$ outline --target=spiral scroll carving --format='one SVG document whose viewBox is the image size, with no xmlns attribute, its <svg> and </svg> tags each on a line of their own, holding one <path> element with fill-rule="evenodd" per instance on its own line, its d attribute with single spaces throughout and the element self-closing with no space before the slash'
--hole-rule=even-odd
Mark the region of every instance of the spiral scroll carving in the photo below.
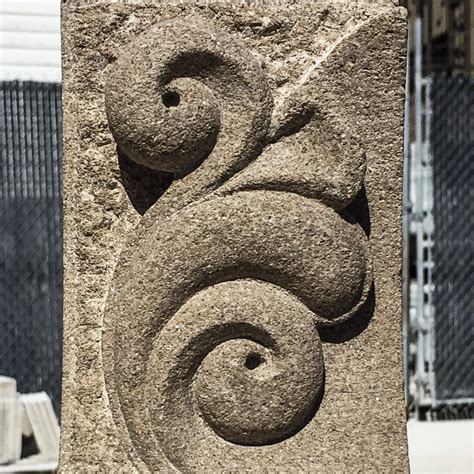
<svg viewBox="0 0 474 474">
<path fill-rule="evenodd" d="M 188 470 L 191 453 L 207 453 L 210 459 L 238 459 L 247 445 L 259 449 L 297 435 L 314 416 L 324 388 L 323 346 L 317 329 L 336 326 L 355 316 L 367 299 L 372 282 L 367 237 L 359 224 L 343 218 L 341 213 L 360 191 L 365 169 L 364 147 L 324 107 L 317 97 L 324 89 L 324 74 L 317 71 L 304 92 L 289 97 L 283 107 L 273 111 L 271 92 L 260 63 L 237 39 L 195 17 L 161 23 L 135 40 L 107 73 L 106 106 L 110 128 L 120 149 L 132 160 L 150 169 L 174 172 L 177 178 L 165 195 L 148 211 L 123 251 L 116 269 L 105 314 L 104 354 L 108 392 L 117 418 L 127 429 L 136 460 L 154 471 L 161 452 L 177 469 Z"/>
</svg>

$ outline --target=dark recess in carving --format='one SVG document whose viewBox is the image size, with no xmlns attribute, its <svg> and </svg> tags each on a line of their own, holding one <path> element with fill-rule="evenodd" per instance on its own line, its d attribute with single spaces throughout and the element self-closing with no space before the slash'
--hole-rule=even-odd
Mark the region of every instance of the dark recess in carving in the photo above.
<svg viewBox="0 0 474 474">
<path fill-rule="evenodd" d="M 147 210 L 162 196 L 172 183 L 174 178 L 173 174 L 167 172 L 149 169 L 131 160 L 117 147 L 117 154 L 120 170 L 120 175 L 121 181 L 133 206 L 139 214 L 144 215 Z"/>
</svg>

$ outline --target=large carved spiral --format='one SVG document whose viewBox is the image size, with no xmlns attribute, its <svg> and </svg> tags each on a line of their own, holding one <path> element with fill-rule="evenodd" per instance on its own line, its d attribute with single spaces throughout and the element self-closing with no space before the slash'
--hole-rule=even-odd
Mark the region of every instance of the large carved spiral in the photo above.
<svg viewBox="0 0 474 474">
<path fill-rule="evenodd" d="M 339 213 L 355 197 L 363 181 L 364 159 L 362 147 L 318 101 L 318 89 L 304 93 L 301 104 L 292 96 L 283 109 L 272 113 L 272 99 L 260 64 L 236 39 L 194 17 L 159 24 L 132 43 L 107 74 L 106 103 L 110 127 L 119 147 L 133 160 L 149 168 L 176 172 L 178 179 L 148 212 L 123 251 L 115 273 L 105 314 L 104 353 L 107 387 L 117 421 L 127 428 L 136 459 L 153 471 L 159 464 L 160 452 L 179 470 L 192 470 L 196 453 L 206 453 L 210 463 L 239 458 L 245 445 L 264 447 L 297 434 L 314 416 L 324 385 L 324 360 L 318 327 L 335 326 L 352 317 L 366 300 L 372 282 L 366 237 L 360 226 L 343 219 Z M 324 77 L 311 81 L 324 90 Z"/>
</svg>

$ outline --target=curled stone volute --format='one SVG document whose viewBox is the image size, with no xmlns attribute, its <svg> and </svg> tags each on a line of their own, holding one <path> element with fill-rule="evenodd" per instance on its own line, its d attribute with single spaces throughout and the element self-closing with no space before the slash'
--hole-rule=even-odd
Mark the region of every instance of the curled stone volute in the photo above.
<svg viewBox="0 0 474 474">
<path fill-rule="evenodd" d="M 263 69 L 253 55 L 233 37 L 194 17 L 158 24 L 137 40 L 107 72 L 106 103 L 109 125 L 120 149 L 132 160 L 150 169 L 170 171 L 181 177 L 147 213 L 117 265 L 105 317 L 104 357 L 112 360 L 107 380 L 125 422 L 139 459 L 152 470 L 158 463 L 157 447 L 176 468 L 187 470 L 190 457 L 208 452 L 220 459 L 241 456 L 244 446 L 264 447 L 296 436 L 314 416 L 324 393 L 324 362 L 320 328 L 337 326 L 357 316 L 370 296 L 372 277 L 367 236 L 358 223 L 340 214 L 360 191 L 366 166 L 361 143 L 328 114 L 318 109 L 315 89 L 306 88 L 304 97 L 312 107 L 293 107 L 288 123 L 269 133 L 272 100 Z M 163 202 L 172 204 L 172 212 L 165 211 Z M 190 201 L 188 190 L 199 189 Z M 338 171 L 331 174 L 331 159 Z"/>
<path fill-rule="evenodd" d="M 209 161 L 234 166 L 247 161 L 260 146 L 268 128 L 272 103 L 265 77 L 257 60 L 243 47 L 226 33 L 217 32 L 197 16 L 184 19 L 161 23 L 139 37 L 107 71 L 106 83 L 106 108 L 110 128 L 119 147 L 131 159 L 152 169 L 173 172 L 180 176 L 189 173 L 214 151 Z"/>
</svg>

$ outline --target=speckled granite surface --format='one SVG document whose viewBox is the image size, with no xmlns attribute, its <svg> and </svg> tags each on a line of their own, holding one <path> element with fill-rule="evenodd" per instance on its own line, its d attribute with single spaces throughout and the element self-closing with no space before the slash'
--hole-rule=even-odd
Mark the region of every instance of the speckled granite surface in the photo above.
<svg viewBox="0 0 474 474">
<path fill-rule="evenodd" d="M 408 470 L 402 378 L 401 314 L 401 239 L 403 118 L 406 12 L 389 1 L 368 2 L 323 0 L 311 2 L 156 2 L 152 3 L 64 2 L 63 11 L 65 174 L 65 309 L 61 471 L 306 472 L 404 472 Z"/>
</svg>

